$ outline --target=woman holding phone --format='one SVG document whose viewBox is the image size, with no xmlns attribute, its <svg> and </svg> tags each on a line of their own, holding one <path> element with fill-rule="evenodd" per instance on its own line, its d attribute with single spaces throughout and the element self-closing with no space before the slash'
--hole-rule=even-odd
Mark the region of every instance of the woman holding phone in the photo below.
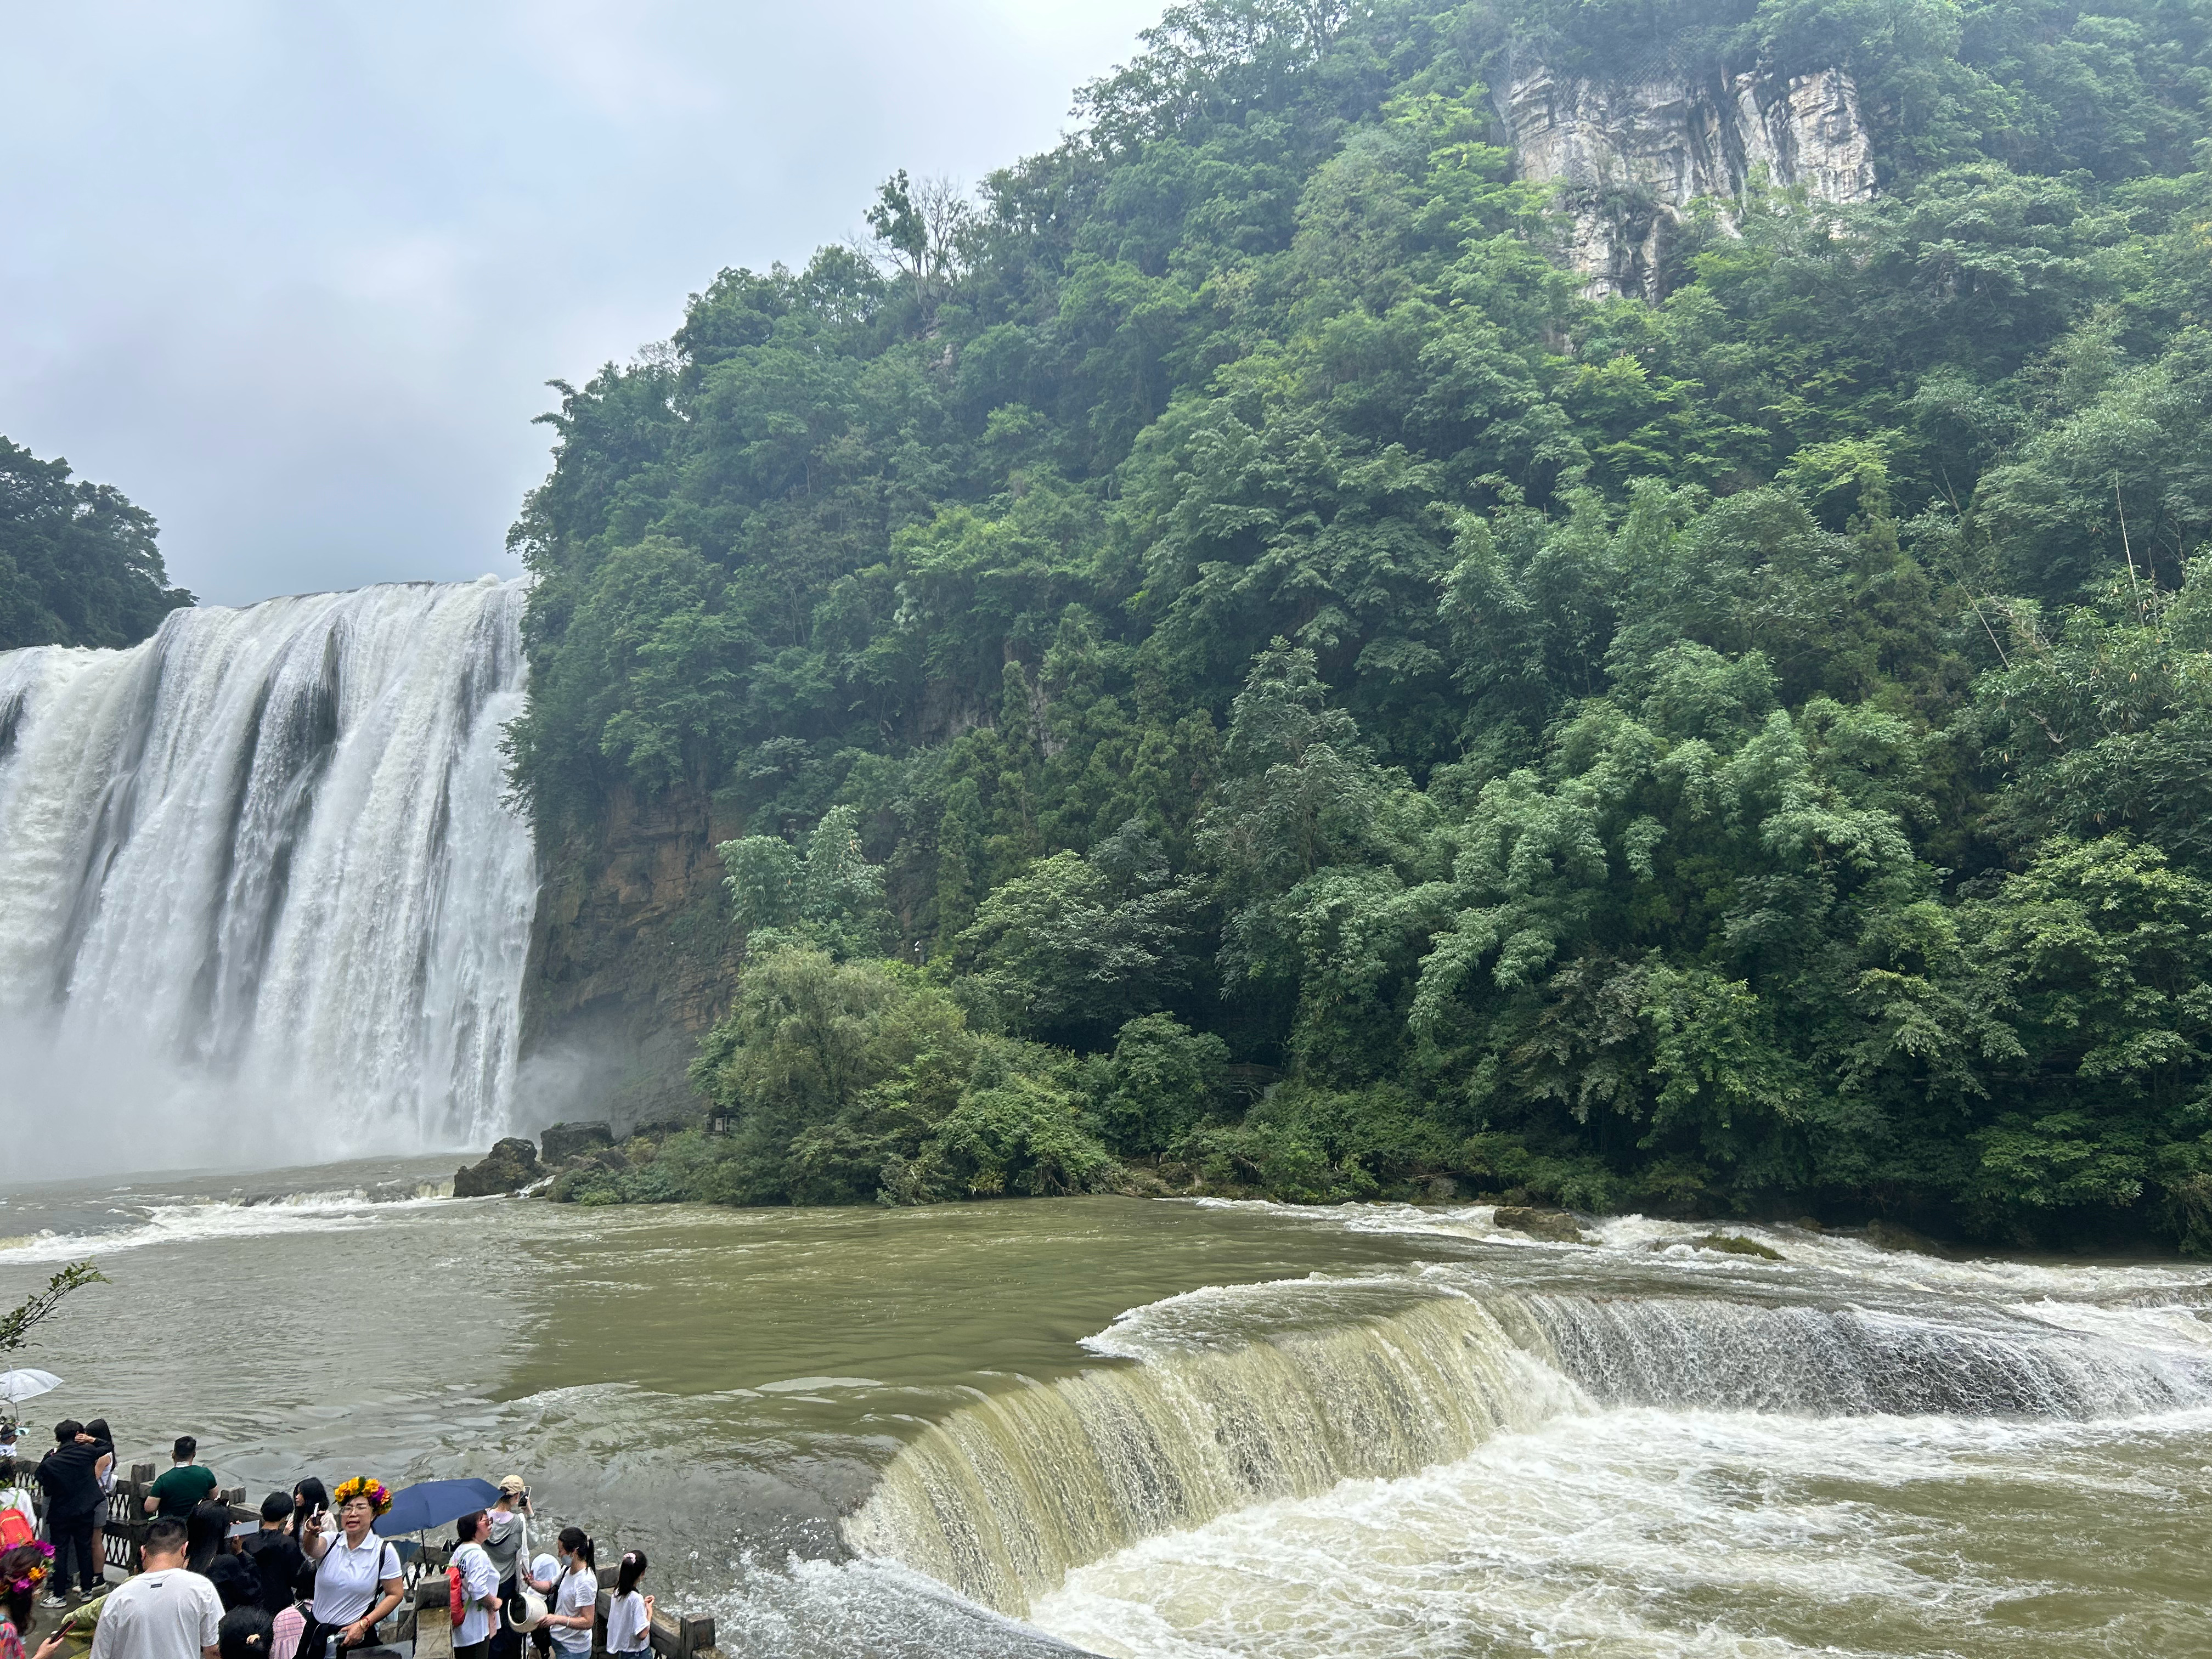
<svg viewBox="0 0 2212 1659">
<path fill-rule="evenodd" d="M 563 1528 L 557 1537 L 562 1570 L 556 1591 L 553 1608 L 543 1621 L 559 1659 L 589 1659 L 592 1650 L 598 1589 L 594 1543 L 582 1529 L 573 1526 Z"/>
<path fill-rule="evenodd" d="M 372 1531 L 374 1520 L 391 1508 L 390 1493 L 382 1483 L 363 1475 L 342 1483 L 334 1495 L 339 1527 L 336 1535 L 310 1526 L 298 1540 L 315 1571 L 313 1599 L 298 1649 L 299 1659 L 324 1659 L 328 1639 L 336 1635 L 341 1651 L 371 1644 L 375 1626 L 400 1605 L 403 1591 L 401 1568 L 395 1548 Z"/>
</svg>

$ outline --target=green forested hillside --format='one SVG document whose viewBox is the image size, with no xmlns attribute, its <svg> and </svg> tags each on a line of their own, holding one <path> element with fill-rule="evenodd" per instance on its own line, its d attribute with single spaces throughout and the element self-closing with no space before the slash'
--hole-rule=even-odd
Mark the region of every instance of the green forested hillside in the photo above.
<svg viewBox="0 0 2212 1659">
<path fill-rule="evenodd" d="M 169 587 L 152 517 L 112 487 L 70 481 L 70 469 L 64 460 L 46 461 L 0 436 L 0 651 L 44 644 L 111 647 L 131 645 L 149 635 L 169 611 L 194 603 L 191 593 Z"/>
<path fill-rule="evenodd" d="M 1559 3 L 1207 0 L 1171 11 L 1139 58 L 1083 92 L 1080 135 L 987 179 L 975 199 L 896 178 L 870 214 L 881 258 L 828 246 L 803 270 L 723 271 L 664 349 L 562 392 L 557 465 L 515 532 L 532 569 L 533 699 L 514 758 L 550 846 L 587 840 L 613 791 L 713 790 L 750 832 L 724 849 L 749 965 L 697 1074 L 738 1125 L 580 1194 L 848 1200 L 1056 1189 L 1141 1176 L 1328 1200 L 1454 1182 L 1589 1206 L 1901 1215 L 1995 1238 L 2212 1237 L 2212 570 L 2189 580 L 2212 507 L 2212 226 L 2206 0 L 1795 0 Z M 1879 199 L 1842 210 L 1775 191 L 1695 211 L 1666 254 L 1661 300 L 1589 301 L 1560 261 L 1562 202 L 1516 180 L 1489 94 L 1509 61 L 1600 76 L 1661 56 L 1678 70 L 1849 69 L 1875 137 Z"/>
</svg>

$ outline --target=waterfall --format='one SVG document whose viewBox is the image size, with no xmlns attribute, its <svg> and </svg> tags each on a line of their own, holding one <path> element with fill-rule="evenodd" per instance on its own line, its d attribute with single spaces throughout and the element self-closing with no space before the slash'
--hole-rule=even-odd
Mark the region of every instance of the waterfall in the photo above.
<svg viewBox="0 0 2212 1659">
<path fill-rule="evenodd" d="M 1273 1498 L 1316 1494 L 1348 1476 L 1397 1476 L 1468 1452 L 1494 1433 L 1583 1407 L 1577 1389 L 1524 1352 L 1481 1305 L 1442 1297 L 1342 1328 L 1293 1332 L 1223 1351 L 1164 1353 L 1149 1361 L 983 1398 L 927 1429 L 896 1458 L 867 1504 L 845 1523 L 847 1542 L 863 1553 L 896 1558 L 994 1607 L 1018 1615 L 1073 1566 L 1146 1537 Z"/>
<path fill-rule="evenodd" d="M 1843 1416 L 1883 1413 L 2087 1419 L 2161 1413 L 2212 1405 L 2212 1355 L 2128 1345 L 2036 1323 L 1918 1319 L 1859 1307 L 1761 1306 L 1717 1298 L 1425 1293 L 1401 1282 L 1396 1308 L 1334 1325 L 1209 1346 L 1153 1316 L 1182 1297 L 1116 1324 L 1139 1337 L 1099 1345 L 1139 1362 L 977 1399 L 910 1442 L 843 1530 L 857 1553 L 896 1559 L 1017 1617 L 1075 1568 L 1156 1535 L 1273 1499 L 1316 1497 L 1346 1480 L 1399 1477 L 1466 1456 L 1494 1436 L 1625 1406 Z M 1225 1292 L 1279 1317 L 1285 1285 Z M 1289 1286 L 1345 1311 L 1343 1286 Z"/>
<path fill-rule="evenodd" d="M 0 1036 L 15 1059 L 0 1084 L 15 1173 L 305 1161 L 477 1144 L 504 1127 L 515 1080 L 520 1001 L 537 880 L 527 824 L 505 804 L 501 729 L 523 704 L 522 583 L 486 578 L 473 584 L 391 586 L 172 613 L 152 639 L 124 652 L 38 647 L 0 655 Z"/>
</svg>

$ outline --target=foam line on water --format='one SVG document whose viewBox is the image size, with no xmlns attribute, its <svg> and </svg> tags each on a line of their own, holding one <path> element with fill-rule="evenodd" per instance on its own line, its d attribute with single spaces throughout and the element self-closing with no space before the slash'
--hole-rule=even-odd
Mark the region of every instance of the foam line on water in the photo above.
<svg viewBox="0 0 2212 1659">
<path fill-rule="evenodd" d="M 338 1231 L 368 1226 L 394 1213 L 450 1204 L 450 1198 L 433 1190 L 411 1198 L 375 1198 L 358 1191 L 294 1194 L 247 1202 L 212 1200 L 200 1202 L 155 1206 L 137 1223 L 105 1231 L 46 1232 L 0 1241 L 0 1261 L 29 1263 L 76 1261 L 148 1247 L 303 1232 Z"/>
<path fill-rule="evenodd" d="M 2212 1264 L 2145 1261 L 2049 1262 L 1969 1254 L 1959 1259 L 1882 1248 L 1852 1234 L 1746 1222 L 1679 1222 L 1636 1214 L 1590 1219 L 1586 1224 L 1591 1245 L 1552 1244 L 1496 1224 L 1492 1204 L 1441 1206 L 1384 1203 L 1322 1206 L 1287 1206 L 1267 1200 L 1188 1200 L 1200 1207 L 1243 1208 L 1281 1215 L 1321 1227 L 1409 1237 L 1430 1237 L 1561 1255 L 1586 1255 L 1593 1250 L 1658 1259 L 1682 1270 L 1721 1274 L 1776 1275 L 1808 1268 L 1902 1291 L 1969 1295 L 2007 1301 L 2036 1299 L 2094 1301 L 2161 1293 L 2195 1294 L 2212 1303 Z M 1780 1262 L 1698 1249 L 1693 1241 L 1716 1235 L 1743 1237 L 1778 1253 Z"/>
</svg>

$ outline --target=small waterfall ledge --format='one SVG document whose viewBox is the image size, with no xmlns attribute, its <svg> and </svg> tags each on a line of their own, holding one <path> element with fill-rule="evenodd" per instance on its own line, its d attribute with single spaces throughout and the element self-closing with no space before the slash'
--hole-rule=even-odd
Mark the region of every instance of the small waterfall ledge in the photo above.
<svg viewBox="0 0 2212 1659">
<path fill-rule="evenodd" d="M 1492 1437 L 1624 1407 L 1824 1417 L 1884 1415 L 2080 1420 L 2153 1415 L 2212 1406 L 2212 1359 L 2101 1340 L 2021 1320 L 1977 1324 L 1854 1307 L 1760 1306 L 1718 1298 L 1498 1293 L 1477 1298 L 1440 1293 L 1386 1314 L 1217 1347 L 1152 1346 L 1139 1363 L 983 1397 L 921 1431 L 893 1461 L 873 1494 L 844 1524 L 845 1541 L 861 1555 L 897 1559 L 1005 1613 L 1023 1617 L 1072 1570 L 1150 1538 L 1275 1499 L 1316 1498 L 1346 1480 L 1399 1478 L 1466 1457 Z"/>
<path fill-rule="evenodd" d="M 140 1166 L 412 1152 L 483 1141 L 505 1127 L 513 1095 L 537 875 L 528 824 L 506 804 L 501 730 L 523 708 L 522 581 L 393 585 L 173 613 L 153 639 L 124 652 L 38 647 L 0 655 L 0 1030 L 16 1060 L 0 1088 L 10 1119 L 77 1111 L 86 1133 L 131 1138 L 107 1163 Z"/>
</svg>

